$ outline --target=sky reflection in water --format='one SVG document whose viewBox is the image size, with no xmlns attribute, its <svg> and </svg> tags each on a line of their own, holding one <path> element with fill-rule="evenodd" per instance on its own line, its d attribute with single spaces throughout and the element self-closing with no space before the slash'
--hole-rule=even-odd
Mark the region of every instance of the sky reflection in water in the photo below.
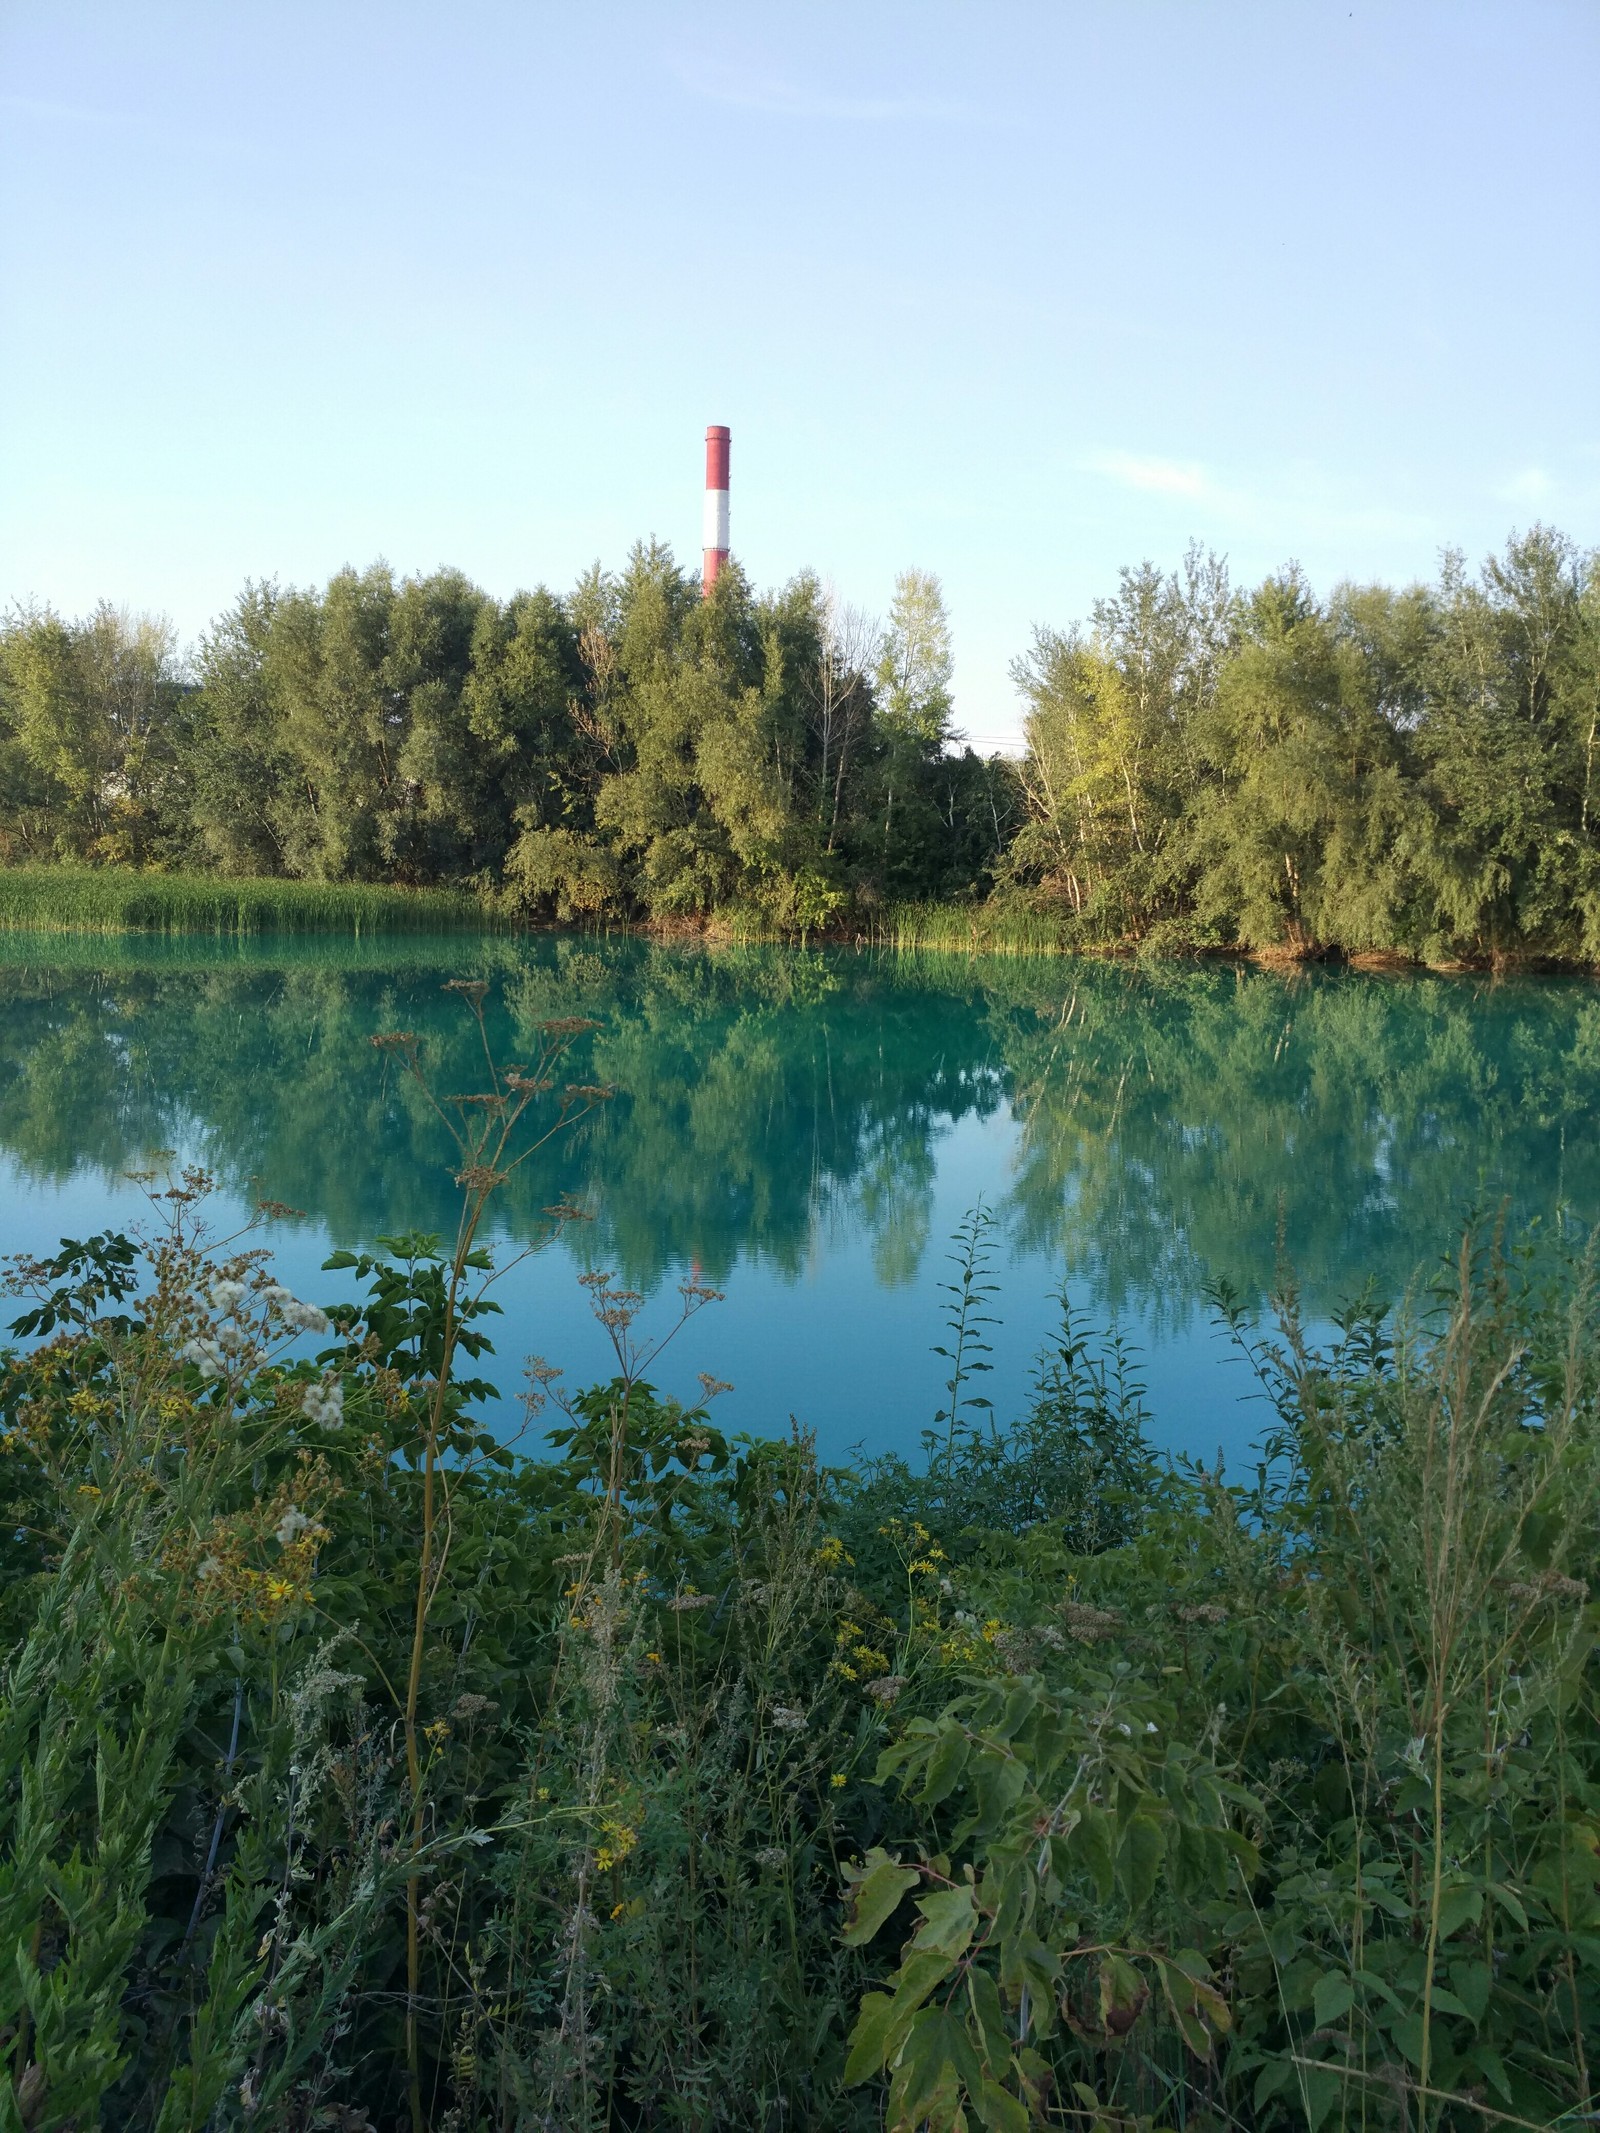
<svg viewBox="0 0 1600 2133">
<path fill-rule="evenodd" d="M 1591 1129 L 1600 1077 L 1600 991 L 1578 981 L 1293 975 L 1214 965 L 1139 970 L 1111 964 L 665 947 L 629 940 L 216 944 L 54 939 L 0 941 L 0 1247 L 31 1250 L 144 1212 L 123 1174 L 163 1147 L 214 1171 L 229 1215 L 262 1197 L 305 1209 L 308 1220 L 268 1231 L 281 1266 L 302 1292 L 326 1301 L 341 1282 L 316 1270 L 327 1250 L 400 1230 L 454 1226 L 447 1146 L 435 1120 L 367 1040 L 397 1026 L 423 1034 L 442 1091 L 481 1086 L 470 1024 L 445 977 L 491 977 L 490 1026 L 504 1057 L 526 1056 L 538 1019 L 581 1012 L 602 1024 L 574 1060 L 574 1077 L 615 1083 L 611 1107 L 521 1171 L 499 1205 L 497 1234 L 509 1250 L 563 1192 L 584 1198 L 595 1219 L 506 1278 L 495 1377 L 512 1392 L 530 1350 L 561 1364 L 575 1385 L 608 1373 L 608 1354 L 575 1275 L 605 1266 L 653 1299 L 648 1324 L 665 1329 L 690 1269 L 727 1292 L 662 1358 L 658 1382 L 688 1396 L 702 1368 L 735 1383 L 719 1414 L 727 1428 L 773 1431 L 796 1416 L 834 1457 L 856 1444 L 912 1450 L 942 1400 L 940 1297 L 950 1230 L 980 1195 L 997 1215 L 998 1316 L 989 1394 L 1004 1417 L 1021 1405 L 1059 1283 L 1140 1344 L 1161 1442 L 1239 1461 L 1263 1423 L 1248 1372 L 1216 1331 L 1205 1294 L 1220 1279 L 1259 1304 L 1282 1249 L 1318 1319 L 1367 1287 L 1390 1299 L 1434 1267 L 1464 1215 L 1501 1206 L 1551 1239 L 1580 1239 L 1600 1208 L 1600 1155 Z"/>
</svg>

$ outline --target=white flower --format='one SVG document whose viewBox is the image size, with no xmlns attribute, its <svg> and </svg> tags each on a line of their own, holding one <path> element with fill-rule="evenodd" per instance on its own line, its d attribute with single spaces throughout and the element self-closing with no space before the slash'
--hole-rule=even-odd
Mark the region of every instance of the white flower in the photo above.
<svg viewBox="0 0 1600 2133">
<path fill-rule="evenodd" d="M 312 1521 L 297 1507 L 292 1507 L 286 1511 L 276 1529 L 276 1537 L 281 1547 L 287 1548 L 304 1532 L 310 1528 Z"/>
<path fill-rule="evenodd" d="M 1155 1722 L 1147 1722 L 1145 1729 L 1147 1735 L 1153 1735 L 1157 1733 L 1159 1729 Z"/>
<path fill-rule="evenodd" d="M 807 1722 L 804 1713 L 799 1709 L 776 1703 L 772 1708 L 772 1723 L 778 1731 L 798 1733 L 805 1730 Z"/>
<path fill-rule="evenodd" d="M 286 1287 L 278 1283 L 270 1283 L 260 1291 L 260 1301 L 270 1308 L 276 1309 L 287 1326 L 294 1330 L 321 1334 L 329 1331 L 330 1323 L 325 1312 L 315 1305 L 300 1300 Z"/>
<path fill-rule="evenodd" d="M 308 1384 L 304 1389 L 301 1401 L 302 1412 L 313 1422 L 331 1429 L 343 1427 L 343 1385 L 337 1378 L 331 1378 L 319 1384 Z"/>
<path fill-rule="evenodd" d="M 207 1555 L 197 1566 L 197 1578 L 206 1579 L 219 1574 L 221 1565 L 215 1556 Z"/>
<path fill-rule="evenodd" d="M 224 1314 L 235 1312 L 247 1293 L 244 1283 L 233 1280 L 217 1280 L 210 1289 L 210 1299 L 214 1308 Z"/>
<path fill-rule="evenodd" d="M 206 1337 L 195 1337 L 186 1343 L 180 1352 L 181 1359 L 196 1364 L 199 1368 L 203 1377 L 211 1378 L 223 1375 L 227 1367 L 225 1356 L 217 1341 Z"/>
</svg>

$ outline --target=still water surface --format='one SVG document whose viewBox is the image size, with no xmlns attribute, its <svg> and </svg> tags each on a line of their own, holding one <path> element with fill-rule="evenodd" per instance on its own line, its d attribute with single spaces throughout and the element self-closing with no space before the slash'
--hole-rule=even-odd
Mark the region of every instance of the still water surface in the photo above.
<svg viewBox="0 0 1600 2133">
<path fill-rule="evenodd" d="M 1389 1300 L 1432 1270 L 1464 1215 L 1500 1207 L 1552 1237 L 1581 1238 L 1600 1212 L 1600 991 L 1581 982 L 1271 973 L 1229 966 L 1169 967 L 663 947 L 630 940 L 92 942 L 61 937 L 0 939 L 0 1249 L 31 1250 L 148 1212 L 125 1173 L 162 1148 L 215 1173 L 219 1227 L 266 1198 L 306 1212 L 265 1232 L 287 1279 L 321 1301 L 346 1292 L 317 1267 L 329 1250 L 409 1228 L 453 1228 L 447 1144 L 423 1102 L 367 1040 L 397 1027 L 423 1035 L 442 1091 L 480 1087 L 470 1024 L 446 977 L 488 976 L 490 1026 L 503 1057 L 528 1056 L 532 1024 L 554 1014 L 594 1016 L 572 1075 L 615 1084 L 613 1104 L 522 1170 L 498 1206 L 498 1241 L 509 1253 L 562 1193 L 582 1198 L 595 1218 L 507 1277 L 493 1377 L 514 1393 L 525 1354 L 542 1352 L 579 1385 L 610 1371 L 577 1274 L 606 1267 L 652 1300 L 645 1324 L 665 1330 L 691 1269 L 725 1292 L 660 1358 L 657 1382 L 690 1397 L 701 1369 L 734 1383 L 718 1414 L 727 1429 L 784 1430 L 793 1414 L 833 1457 L 858 1444 L 911 1451 L 942 1401 L 941 1305 L 951 1230 L 980 1197 L 996 1214 L 994 1372 L 982 1387 L 1003 1417 L 1020 1408 L 1059 1285 L 1138 1344 L 1160 1442 L 1241 1462 L 1263 1422 L 1248 1372 L 1215 1329 L 1207 1287 L 1222 1280 L 1257 1304 L 1270 1289 L 1280 1241 L 1315 1319 L 1370 1287 Z"/>
</svg>

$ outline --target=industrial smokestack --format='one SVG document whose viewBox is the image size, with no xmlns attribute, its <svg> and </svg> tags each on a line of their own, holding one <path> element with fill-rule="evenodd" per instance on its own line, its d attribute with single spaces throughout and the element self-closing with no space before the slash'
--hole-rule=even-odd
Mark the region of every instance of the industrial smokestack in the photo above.
<svg viewBox="0 0 1600 2133">
<path fill-rule="evenodd" d="M 726 426 L 712 425 L 706 430 L 706 475 L 703 534 L 703 595 L 709 595 L 729 554 L 729 499 L 730 431 Z"/>
</svg>

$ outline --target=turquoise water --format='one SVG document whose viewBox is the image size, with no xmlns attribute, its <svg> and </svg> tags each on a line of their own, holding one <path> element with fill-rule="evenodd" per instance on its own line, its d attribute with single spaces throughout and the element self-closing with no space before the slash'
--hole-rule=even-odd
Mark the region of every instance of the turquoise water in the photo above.
<svg viewBox="0 0 1600 2133">
<path fill-rule="evenodd" d="M 576 1277 L 586 1266 L 610 1269 L 649 1299 L 641 1330 L 667 1331 L 691 1270 L 726 1293 L 666 1348 L 652 1375 L 686 1397 L 702 1369 L 735 1384 L 719 1410 L 724 1427 L 774 1432 L 796 1418 L 832 1457 L 857 1444 L 912 1450 L 942 1401 L 941 1308 L 951 1229 L 980 1197 L 996 1214 L 994 1370 L 983 1387 L 1003 1416 L 1021 1405 L 1059 1285 L 1138 1345 L 1162 1443 L 1239 1463 L 1263 1424 L 1249 1372 L 1216 1330 L 1206 1292 L 1220 1280 L 1259 1306 L 1285 1260 L 1318 1321 L 1366 1289 L 1387 1300 L 1431 1277 L 1465 1216 L 1501 1209 L 1555 1242 L 1581 1239 L 1600 1212 L 1600 990 L 1578 981 L 1276 974 L 1250 969 L 665 947 L 628 940 L 105 942 L 56 937 L 0 939 L 0 1248 L 27 1251 L 148 1213 L 128 1173 L 160 1148 L 213 1172 L 219 1230 L 264 1198 L 305 1211 L 264 1233 L 300 1293 L 327 1300 L 342 1288 L 317 1268 L 328 1250 L 408 1228 L 453 1228 L 449 1151 L 425 1104 L 367 1040 L 395 1027 L 420 1033 L 442 1091 L 481 1087 L 471 1023 L 445 978 L 487 976 L 491 1030 L 502 1055 L 527 1057 L 533 1023 L 555 1014 L 594 1016 L 572 1074 L 617 1086 L 606 1111 L 529 1162 L 498 1202 L 497 1246 L 509 1255 L 561 1194 L 582 1198 L 594 1218 L 506 1276 L 496 1337 L 506 1431 L 526 1354 L 540 1352 L 578 1384 L 609 1373 L 609 1353 Z"/>
</svg>

